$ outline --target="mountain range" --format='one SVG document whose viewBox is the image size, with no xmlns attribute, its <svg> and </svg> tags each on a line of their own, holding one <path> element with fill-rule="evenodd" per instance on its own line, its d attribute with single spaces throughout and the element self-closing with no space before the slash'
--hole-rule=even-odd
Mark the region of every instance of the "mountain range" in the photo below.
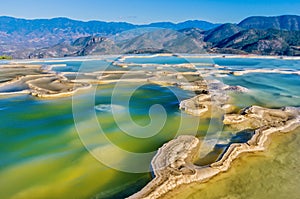
<svg viewBox="0 0 300 199">
<path fill-rule="evenodd" d="M 0 18 L 0 55 L 9 55 L 15 58 L 37 58 L 56 57 L 130 53 L 154 53 L 163 52 L 186 53 L 224 53 L 245 54 L 249 53 L 267 55 L 300 55 L 300 16 L 289 15 L 274 17 L 249 17 L 237 24 L 217 24 L 204 21 L 192 20 L 179 23 L 163 22 L 154 23 L 143 25 L 137 25 L 124 22 L 113 22 L 91 21 L 85 22 L 64 18 L 42 19 L 27 20 L 4 16 Z"/>
</svg>

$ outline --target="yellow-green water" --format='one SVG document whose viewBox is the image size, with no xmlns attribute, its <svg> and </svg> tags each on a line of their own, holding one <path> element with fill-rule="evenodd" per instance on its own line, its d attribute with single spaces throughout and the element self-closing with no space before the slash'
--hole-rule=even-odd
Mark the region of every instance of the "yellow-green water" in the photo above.
<svg viewBox="0 0 300 199">
<path fill-rule="evenodd" d="M 114 170 L 98 161 L 89 153 L 81 141 L 74 125 L 72 106 L 72 98 L 66 98 L 51 100 L 42 100 L 25 95 L 13 97 L 4 97 L 0 99 L 0 105 L 2 109 L 0 113 L 1 120 L 0 127 L 0 154 L 1 158 L 0 167 L 0 198 L 88 198 L 92 197 L 103 198 L 122 198 L 132 194 L 140 189 L 151 180 L 150 171 L 138 174 Z M 130 108 L 132 117 L 137 124 L 144 125 L 149 123 L 148 111 L 150 106 L 159 102 L 168 111 L 168 118 L 162 130 L 156 135 L 148 139 L 140 139 L 129 136 L 119 129 L 110 112 L 96 111 L 98 120 L 110 141 L 119 147 L 129 151 L 139 153 L 155 151 L 164 143 L 173 138 L 177 133 L 182 134 L 194 133 L 191 128 L 193 122 L 199 119 L 186 114 L 183 115 L 190 120 L 184 127 L 185 131 L 177 132 L 181 116 L 181 112 L 178 108 L 179 101 L 169 88 L 156 85 L 144 85 L 132 97 Z M 95 133 L 97 129 L 93 127 L 89 115 L 90 110 L 86 100 L 86 93 L 78 94 L 78 99 L 73 102 L 83 110 L 80 116 L 84 125 L 84 134 L 88 147 L 107 151 L 109 157 L 118 164 L 126 164 L 127 158 L 107 148 L 105 141 Z M 110 103 L 114 83 L 98 87 L 95 97 L 95 105 Z M 117 97 L 120 101 L 126 96 L 127 90 L 135 84 L 122 84 Z M 201 126 L 197 127 L 199 134 L 205 134 L 209 121 L 203 120 Z M 193 93 L 186 92 L 174 87 L 183 99 L 193 95 Z M 147 162 L 135 162 L 149 168 L 151 159 Z M 128 122 L 125 117 L 124 123 Z"/>
<path fill-rule="evenodd" d="M 150 158 L 147 162 L 135 161 L 109 148 L 103 139 L 96 134 L 97 130 L 92 121 L 90 113 L 95 112 L 97 120 L 103 128 L 108 139 L 116 145 L 125 150 L 137 153 L 144 153 L 156 150 L 166 142 L 174 138 L 175 134 L 193 134 L 196 126 L 196 134 L 200 137 L 205 136 L 209 125 L 210 120 L 201 120 L 198 126 L 199 118 L 182 113 L 178 108 L 179 100 L 193 97 L 193 93 L 174 88 L 160 86 L 151 84 L 143 86 L 134 94 L 130 104 L 130 111 L 132 119 L 139 125 L 146 125 L 151 121 L 149 117 L 149 107 L 155 104 L 161 104 L 165 109 L 168 115 L 167 120 L 162 130 L 154 136 L 146 139 L 132 137 L 126 134 L 116 125 L 110 111 L 95 111 L 94 107 L 103 104 L 110 104 L 114 84 L 98 86 L 94 103 L 91 110 L 87 101 L 87 97 L 91 90 L 79 93 L 74 101 L 70 98 L 46 100 L 37 99 L 27 95 L 4 97 L 0 97 L 0 198 L 123 198 L 132 194 L 139 190 L 152 179 L 150 172 L 138 173 L 131 173 L 119 171 L 109 167 L 96 160 L 87 149 L 96 149 L 106 153 L 114 165 L 135 164 L 141 164 L 146 168 L 150 166 Z M 225 173 L 202 185 L 195 184 L 181 187 L 176 194 L 176 198 L 297 198 L 300 193 L 296 187 L 300 182 L 298 173 L 300 164 L 299 159 L 300 129 L 292 133 L 274 137 L 272 144 L 267 152 L 254 155 L 245 156 L 235 162 L 229 172 Z M 299 91 L 300 79 L 298 75 L 267 74 L 248 74 L 240 77 L 229 75 L 222 80 L 227 84 L 243 86 L 251 90 L 248 94 L 232 93 L 234 104 L 241 108 L 252 105 L 259 105 L 269 107 L 300 106 L 300 95 Z M 299 70 L 300 66 L 300 61 L 243 59 L 217 59 L 215 63 L 239 70 L 246 68 L 277 68 L 281 67 Z M 81 110 L 77 116 L 82 120 L 83 136 L 87 146 L 83 144 L 75 127 L 72 106 L 72 102 Z M 136 85 L 124 83 L 118 93 L 117 98 L 120 102 L 128 96 L 130 89 Z M 69 62 L 66 68 L 60 68 L 56 71 L 77 71 L 82 62 Z M 155 63 L 182 63 L 174 58 L 162 59 L 150 60 Z M 225 130 L 220 137 L 225 139 L 231 136 L 231 132 Z M 187 121 L 178 132 L 179 122 L 182 117 Z M 95 70 L 100 63 L 92 60 L 91 71 Z M 210 125 L 211 133 L 221 130 L 216 127 Z M 123 111 L 122 104 L 115 104 Z M 192 62 L 204 62 L 200 58 Z M 129 123 L 125 118 L 121 123 Z M 129 129 L 134 130 L 134 126 L 129 125 Z M 174 95 L 174 89 L 180 99 Z M 150 62 L 146 59 L 140 63 Z M 175 197 L 170 193 L 169 198 Z"/>
<path fill-rule="evenodd" d="M 210 199 L 263 199 L 267 198 L 278 199 L 286 198 L 295 199 L 299 198 L 300 194 L 299 186 L 300 182 L 299 168 L 300 164 L 300 129 L 298 129 L 287 134 L 272 136 L 271 143 L 267 151 L 254 154 L 245 155 L 234 161 L 230 170 L 215 177 L 206 183 L 200 184 L 195 183 L 187 185 L 183 185 L 174 191 L 164 196 L 165 199 L 173 198 L 184 199 L 197 199 L 201 198 Z"/>
</svg>

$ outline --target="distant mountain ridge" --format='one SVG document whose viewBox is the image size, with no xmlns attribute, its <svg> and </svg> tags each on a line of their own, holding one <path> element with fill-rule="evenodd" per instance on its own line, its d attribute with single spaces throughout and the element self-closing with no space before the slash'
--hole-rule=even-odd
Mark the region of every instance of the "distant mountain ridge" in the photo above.
<svg viewBox="0 0 300 199">
<path fill-rule="evenodd" d="M 166 28 L 176 30 L 184 28 L 196 27 L 205 30 L 213 28 L 219 25 L 203 21 L 193 20 L 195 21 L 188 21 L 180 23 L 163 22 L 159 23 L 154 23 L 143 25 L 136 25 L 125 22 L 114 22 L 92 21 L 87 21 L 87 22 L 69 19 L 70 18 L 37 19 L 31 19 L 31 20 L 2 16 L 0 19 L 0 44 L 14 43 L 18 45 L 20 44 L 29 47 L 41 47 L 50 46 L 65 41 L 72 41 L 80 37 L 93 35 L 108 36 L 125 31 L 137 28 L 155 27 L 162 28 Z"/>
<path fill-rule="evenodd" d="M 225 39 L 217 43 L 213 46 L 223 50 L 228 49 L 233 49 L 249 53 L 267 55 L 284 55 L 295 56 L 295 55 L 299 56 L 300 54 L 299 48 L 300 44 L 300 31 L 285 31 L 273 29 L 264 30 L 254 29 L 247 29 L 249 30 L 244 30 L 237 33 L 232 36 Z"/>
<path fill-rule="evenodd" d="M 204 41 L 208 42 L 215 43 L 222 41 L 225 37 L 226 38 L 230 37 L 239 32 L 245 29 L 234 24 L 226 23 L 228 24 L 224 24 L 214 29 L 206 31 L 206 32 L 205 36 Z"/>
<path fill-rule="evenodd" d="M 180 23 L 162 22 L 151 23 L 147 25 L 141 25 L 138 27 L 154 27 L 165 28 L 169 29 L 178 30 L 188 28 L 198 28 L 204 30 L 208 30 L 216 27 L 220 25 L 222 25 L 221 24 L 206 22 L 208 21 L 194 20 L 187 20 L 189 21 L 180 22 Z"/>
<path fill-rule="evenodd" d="M 36 50 L 30 53 L 28 58 L 62 57 L 69 56 L 79 56 L 92 55 L 107 54 L 150 53 L 172 52 L 183 53 L 197 53 L 203 51 L 205 44 L 202 40 L 194 39 L 194 38 L 175 30 L 167 29 L 158 29 L 153 31 L 144 33 L 136 37 L 124 41 L 114 40 L 110 38 L 98 36 L 91 36 L 79 38 L 73 42 L 63 42 L 54 46 Z"/>
<path fill-rule="evenodd" d="M 208 22 L 196 20 L 191 20 L 179 23 L 164 22 L 160 22 L 143 25 L 136 25 L 124 22 L 112 22 L 90 21 L 86 22 L 63 18 L 26 20 L 9 17 L 0 17 L 0 54 L 12 55 L 15 58 L 38 58 L 55 57 L 112 54 L 135 53 L 157 53 L 164 52 L 187 53 L 201 53 L 205 52 L 216 53 L 226 53 L 245 54 L 250 53 L 266 55 L 300 55 L 300 45 L 299 16 L 291 15 L 274 17 L 249 17 L 237 24 L 215 24 Z"/>
<path fill-rule="evenodd" d="M 257 16 L 249 17 L 245 19 L 238 24 L 238 26 L 244 28 L 249 29 L 253 28 L 254 29 L 275 29 L 282 30 L 295 31 L 299 31 L 300 29 L 300 16 L 294 15 L 284 15 L 280 16 L 270 17 Z"/>
</svg>

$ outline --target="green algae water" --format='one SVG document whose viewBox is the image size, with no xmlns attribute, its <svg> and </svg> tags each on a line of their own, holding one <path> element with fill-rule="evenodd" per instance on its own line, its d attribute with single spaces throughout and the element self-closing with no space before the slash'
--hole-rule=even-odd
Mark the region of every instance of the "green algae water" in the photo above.
<svg viewBox="0 0 300 199">
<path fill-rule="evenodd" d="M 75 96 L 76 102 L 70 97 L 55 99 L 38 99 L 28 95 L 2 96 L 0 102 L 0 198 L 125 198 L 138 191 L 152 179 L 152 172 L 134 173 L 116 170 L 98 161 L 88 150 L 110 151 L 106 155 L 112 159 L 117 166 L 133 161 L 124 155 L 107 150 L 107 144 L 94 133 L 98 130 L 92 125 L 90 113 L 95 112 L 97 121 L 104 130 L 107 137 L 110 141 L 125 150 L 136 153 L 145 153 L 157 150 L 166 142 L 181 134 L 193 134 L 193 127 L 196 123 L 197 137 L 205 137 L 210 121 L 202 119 L 197 125 L 199 118 L 181 112 L 178 108 L 180 100 L 194 97 L 194 93 L 182 90 L 175 87 L 161 86 L 154 84 L 147 84 L 140 87 L 134 92 L 129 102 L 129 111 L 133 121 L 138 125 L 145 126 L 152 121 L 149 115 L 149 108 L 156 104 L 161 104 L 167 114 L 167 119 L 165 124 L 158 134 L 146 139 L 138 138 L 125 134 L 115 121 L 111 112 L 113 107 L 121 115 L 126 107 L 121 103 L 130 93 L 131 88 L 135 87 L 136 83 L 122 83 L 116 97 L 118 99 L 112 108 L 111 101 L 115 84 L 98 85 L 96 89 L 95 100 L 91 110 L 87 101 L 87 97 L 92 90 L 82 91 Z M 269 150 L 266 154 L 250 155 L 236 161 L 230 171 L 203 185 L 184 186 L 179 189 L 181 193 L 176 193 L 176 198 L 264 198 L 264 193 L 273 198 L 281 198 L 290 194 L 291 198 L 296 198 L 300 194 L 296 186 L 300 181 L 297 169 L 300 165 L 299 158 L 299 130 L 292 133 L 275 137 Z M 300 80 L 299 75 L 292 75 L 269 73 L 252 73 L 241 76 L 234 76 L 230 74 L 222 78 L 223 82 L 230 85 L 242 85 L 251 91 L 243 94 L 232 93 L 233 103 L 240 108 L 252 105 L 259 105 L 269 107 L 300 106 L 300 94 L 299 90 Z M 234 70 L 241 70 L 245 68 L 283 68 L 298 71 L 300 67 L 300 61 L 295 60 L 241 59 L 218 58 L 213 62 Z M 160 58 L 155 59 L 133 58 L 126 60 L 131 63 L 142 64 L 148 63 L 163 64 L 184 64 L 185 60 L 172 57 Z M 82 61 L 67 61 L 53 62 L 49 60 L 46 64 L 61 64 L 53 70 L 57 72 L 77 72 Z M 84 134 L 79 135 L 74 120 L 72 103 L 76 105 L 81 111 L 78 116 L 82 119 Z M 102 60 L 92 60 L 88 72 L 105 67 L 106 62 Z M 134 127 L 125 119 L 121 124 L 134 131 Z M 207 59 L 192 59 L 192 63 L 208 63 Z M 183 116 L 187 122 L 178 130 L 180 120 Z M 147 164 L 143 162 L 145 168 L 150 167 L 150 158 Z M 82 142 L 79 136 L 84 136 L 86 143 Z M 116 69 L 112 65 L 111 70 Z M 142 164 L 140 161 L 134 164 Z M 175 196 L 170 193 L 170 197 Z"/>
<path fill-rule="evenodd" d="M 300 153 L 300 128 L 287 134 L 272 136 L 270 145 L 267 151 L 259 153 L 246 155 L 234 161 L 231 168 L 227 172 L 215 177 L 206 183 L 200 184 L 195 183 L 181 186 L 175 191 L 169 193 L 163 198 L 194 199 L 204 198 L 209 199 L 241 199 L 248 198 L 259 199 L 270 198 L 277 199 L 288 198 L 295 199 L 299 198 L 300 193 L 299 186 L 300 181 L 299 170 L 300 161 L 299 157 Z"/>
<path fill-rule="evenodd" d="M 17 96 L 9 98 L 0 98 L 1 116 L 0 128 L 1 132 L 1 153 L 0 176 L 1 198 L 29 198 L 33 197 L 42 198 L 88 198 L 97 196 L 97 198 L 121 198 L 136 192 L 151 180 L 151 173 L 136 174 L 121 172 L 110 168 L 96 160 L 85 148 L 80 140 L 74 125 L 72 110 L 72 98 L 66 98 L 51 100 L 42 100 L 27 96 Z M 123 133 L 114 122 L 111 114 L 108 110 L 96 110 L 97 116 L 101 125 L 112 142 L 126 150 L 137 152 L 154 151 L 164 143 L 173 138 L 177 131 L 180 116 L 178 106 L 179 101 L 168 88 L 155 85 L 147 85 L 140 88 L 132 97 L 131 113 L 134 121 L 142 125 L 149 122 L 148 111 L 150 106 L 159 102 L 168 111 L 168 119 L 164 127 L 159 134 L 146 141 L 132 138 Z M 95 98 L 95 106 L 99 109 L 99 104 L 109 104 L 114 86 L 110 85 L 98 86 Z M 106 147 L 97 138 L 91 137 L 88 141 L 90 145 L 96 144 L 101 150 L 101 146 Z M 89 124 L 87 113 L 83 112 L 83 116 L 87 118 L 85 122 L 86 134 L 95 130 Z M 126 94 L 126 90 L 135 84 L 122 84 L 122 93 L 118 93 L 121 100 Z M 193 94 L 176 89 L 182 98 L 190 98 Z M 85 106 L 85 94 L 81 94 L 78 101 L 80 106 Z M 124 158 L 114 154 L 109 155 L 115 160 L 119 160 L 121 165 Z M 188 117 L 193 121 L 192 116 L 186 115 Z"/>
</svg>

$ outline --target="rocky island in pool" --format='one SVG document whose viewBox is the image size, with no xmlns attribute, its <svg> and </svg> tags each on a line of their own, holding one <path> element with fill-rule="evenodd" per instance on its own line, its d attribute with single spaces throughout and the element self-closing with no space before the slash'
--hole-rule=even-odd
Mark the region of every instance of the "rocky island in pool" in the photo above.
<svg viewBox="0 0 300 199">
<path fill-rule="evenodd" d="M 255 159 L 247 154 L 267 154 L 273 137 L 291 134 L 299 140 L 300 112 L 300 94 L 298 89 L 300 84 L 300 63 L 298 57 L 277 57 L 222 55 L 155 54 L 151 55 L 102 56 L 96 57 L 55 59 L 28 61 L 10 61 L 0 66 L 0 98 L 1 117 L 4 121 L 0 126 L 4 133 L 1 145 L 8 150 L 0 169 L 0 178 L 7 179 L 8 184 L 1 183 L 5 189 L 0 195 L 4 197 L 26 198 L 35 193 L 39 197 L 51 196 L 55 197 L 136 198 L 167 198 L 183 186 L 194 183 L 201 184 L 210 182 L 235 168 L 235 163 L 244 157 Z M 110 142 L 122 149 L 134 153 L 153 152 L 144 160 L 134 161 L 105 142 L 104 137 L 97 137 L 97 128 L 92 122 L 95 116 Z M 150 109 L 159 103 L 167 114 L 167 119 L 163 127 L 157 132 L 140 131 L 136 133 L 137 124 L 146 128 L 153 118 L 159 118 L 160 112 L 156 109 Z M 36 170 L 39 175 L 46 175 L 48 165 L 44 165 L 45 159 L 51 161 L 53 157 L 57 158 L 50 164 L 50 175 L 61 180 L 54 184 L 51 179 L 36 179 L 30 172 L 13 187 L 9 182 L 15 181 L 11 173 L 16 172 L 23 176 L 28 169 Z M 74 106 L 79 106 L 79 117 L 83 122 L 74 124 L 72 114 L 72 101 Z M 51 145 L 43 146 L 43 138 L 39 138 L 39 143 L 27 139 L 35 140 L 39 130 L 46 139 L 52 140 Z M 136 174 L 129 174 L 130 169 L 124 165 L 141 164 L 141 171 Z M 8 132 L 18 132 L 22 127 L 25 135 L 18 140 L 12 139 Z M 117 121 L 113 113 L 125 117 L 128 108 L 132 118 L 131 124 L 127 119 Z M 105 153 L 113 156 L 115 160 L 108 163 L 96 160 L 105 160 Z M 92 107 L 86 101 L 91 92 L 94 96 Z M 24 119 L 21 110 L 37 121 Z M 81 127 L 85 132 L 79 135 L 81 142 L 76 133 Z M 17 126 L 12 123 L 8 126 L 10 117 L 15 119 Z M 128 107 L 123 102 L 131 95 Z M 128 129 L 135 134 L 123 135 Z M 120 86 L 118 92 L 113 93 L 116 86 Z M 115 94 L 117 101 L 111 101 Z M 274 186 L 271 190 L 281 189 Z M 59 126 L 53 126 L 60 120 Z M 21 149 L 17 154 L 15 148 Z M 215 197 L 207 195 L 206 199 Z M 40 129 L 46 125 L 48 129 Z M 149 138 L 148 133 L 155 136 Z"/>
</svg>

